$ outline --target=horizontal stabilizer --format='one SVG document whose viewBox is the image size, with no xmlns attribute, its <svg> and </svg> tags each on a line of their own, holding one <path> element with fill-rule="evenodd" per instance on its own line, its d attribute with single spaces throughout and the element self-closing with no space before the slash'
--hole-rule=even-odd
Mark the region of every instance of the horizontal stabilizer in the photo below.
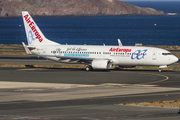
<svg viewBox="0 0 180 120">
<path fill-rule="evenodd" d="M 36 49 L 37 48 L 33 46 L 29 46 L 28 44 L 27 48 L 30 50 Z"/>
<path fill-rule="evenodd" d="M 31 54 L 31 52 L 28 48 L 24 43 L 25 42 L 22 42 L 23 46 L 25 49 L 27 54 Z"/>
</svg>

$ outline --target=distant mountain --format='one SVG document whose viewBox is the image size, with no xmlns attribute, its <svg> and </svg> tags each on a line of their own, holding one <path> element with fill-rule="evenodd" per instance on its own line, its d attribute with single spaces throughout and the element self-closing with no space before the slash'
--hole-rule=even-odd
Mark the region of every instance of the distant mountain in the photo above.
<svg viewBox="0 0 180 120">
<path fill-rule="evenodd" d="M 99 16 L 104 15 L 102 16 L 111 15 L 164 15 L 164 11 L 156 11 L 155 9 L 149 8 L 144 8 L 132 5 L 128 3 L 120 1 L 114 0 L 0 0 L 0 17 L 16 17 L 21 16 L 21 11 L 29 11 L 30 14 L 36 16 Z"/>
</svg>

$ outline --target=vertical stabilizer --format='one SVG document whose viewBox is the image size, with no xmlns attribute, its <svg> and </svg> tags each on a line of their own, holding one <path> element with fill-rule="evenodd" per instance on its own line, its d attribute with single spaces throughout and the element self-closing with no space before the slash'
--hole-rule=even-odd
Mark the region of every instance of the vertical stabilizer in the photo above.
<svg viewBox="0 0 180 120">
<path fill-rule="evenodd" d="M 26 32 L 27 39 L 29 46 L 44 45 L 55 45 L 53 44 L 59 45 L 58 43 L 48 40 L 43 34 L 39 28 L 36 24 L 33 19 L 27 11 L 22 11 L 22 15 L 25 28 L 25 32 Z"/>
</svg>

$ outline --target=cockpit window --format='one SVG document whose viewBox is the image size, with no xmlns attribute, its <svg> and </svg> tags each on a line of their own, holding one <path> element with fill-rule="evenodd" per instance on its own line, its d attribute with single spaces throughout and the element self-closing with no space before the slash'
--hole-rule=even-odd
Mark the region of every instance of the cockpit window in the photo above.
<svg viewBox="0 0 180 120">
<path fill-rule="evenodd" d="M 170 53 L 162 53 L 162 55 L 173 55 Z"/>
</svg>

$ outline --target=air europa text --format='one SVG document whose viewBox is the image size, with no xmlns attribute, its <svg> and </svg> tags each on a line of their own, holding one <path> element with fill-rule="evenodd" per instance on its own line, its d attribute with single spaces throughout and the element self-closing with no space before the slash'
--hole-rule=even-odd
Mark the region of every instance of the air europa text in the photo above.
<svg viewBox="0 0 180 120">
<path fill-rule="evenodd" d="M 43 39 L 35 27 L 35 26 L 34 22 L 29 19 L 31 19 L 28 14 L 24 16 L 25 20 L 27 23 L 28 25 L 29 23 L 29 26 L 34 33 L 35 33 L 36 39 L 38 39 L 40 43 L 41 41 L 42 43 Z"/>
<path fill-rule="evenodd" d="M 123 52 L 128 53 L 126 52 L 131 52 L 131 49 L 126 49 L 114 48 L 110 48 L 110 50 L 108 51 L 113 52 Z"/>
</svg>

